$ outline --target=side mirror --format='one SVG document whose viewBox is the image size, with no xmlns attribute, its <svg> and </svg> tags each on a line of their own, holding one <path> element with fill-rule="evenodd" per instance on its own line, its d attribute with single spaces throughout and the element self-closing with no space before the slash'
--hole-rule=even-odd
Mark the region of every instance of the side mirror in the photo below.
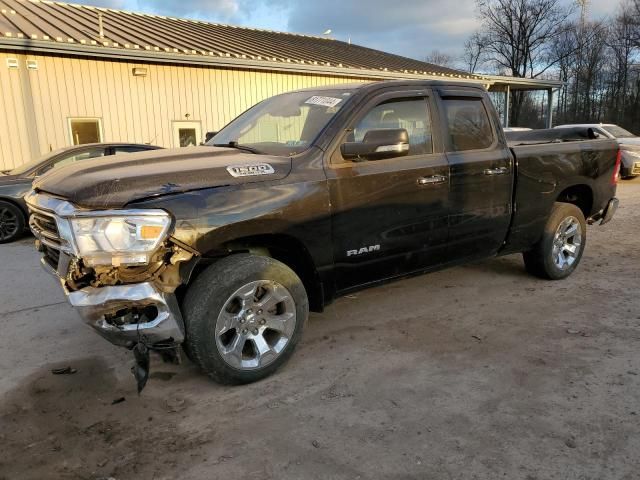
<svg viewBox="0 0 640 480">
<path fill-rule="evenodd" d="M 376 160 L 396 157 L 408 155 L 409 151 L 409 136 L 406 129 L 379 129 L 367 131 L 362 142 L 347 142 L 341 145 L 341 152 L 344 159 L 352 159 L 363 158 L 372 160 Z"/>
</svg>

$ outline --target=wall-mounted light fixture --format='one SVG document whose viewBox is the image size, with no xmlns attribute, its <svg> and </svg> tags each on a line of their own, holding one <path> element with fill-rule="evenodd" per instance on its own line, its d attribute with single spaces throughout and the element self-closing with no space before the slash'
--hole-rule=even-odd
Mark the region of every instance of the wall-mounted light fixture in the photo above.
<svg viewBox="0 0 640 480">
<path fill-rule="evenodd" d="M 37 60 L 27 60 L 26 63 L 27 69 L 32 70 L 38 70 L 38 64 Z"/>
<path fill-rule="evenodd" d="M 143 77 L 147 76 L 148 70 L 147 72 L 147 68 L 135 67 L 132 71 L 133 76 L 138 76 Z"/>
<path fill-rule="evenodd" d="M 7 63 L 7 67 L 11 69 L 14 68 L 18 68 L 19 66 L 18 60 L 15 58 L 7 58 L 6 63 Z"/>
</svg>

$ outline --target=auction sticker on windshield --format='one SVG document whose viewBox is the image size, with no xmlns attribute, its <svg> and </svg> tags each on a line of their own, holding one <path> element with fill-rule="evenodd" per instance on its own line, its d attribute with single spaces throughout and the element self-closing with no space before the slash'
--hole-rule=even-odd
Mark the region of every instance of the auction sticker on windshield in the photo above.
<svg viewBox="0 0 640 480">
<path fill-rule="evenodd" d="M 338 98 L 322 96 L 312 96 L 304 103 L 307 104 L 316 105 L 330 107 L 334 107 L 340 103 L 343 99 Z"/>
</svg>

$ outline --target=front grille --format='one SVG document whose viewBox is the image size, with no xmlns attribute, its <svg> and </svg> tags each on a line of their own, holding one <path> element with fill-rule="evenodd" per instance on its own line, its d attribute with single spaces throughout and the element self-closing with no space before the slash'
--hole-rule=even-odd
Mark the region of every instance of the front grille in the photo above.
<svg viewBox="0 0 640 480">
<path fill-rule="evenodd" d="M 42 250 L 44 260 L 54 269 L 58 270 L 58 265 L 60 257 L 60 251 L 51 247 L 43 246 L 43 252 Z"/>
<path fill-rule="evenodd" d="M 56 222 L 54 217 L 48 213 L 37 210 L 31 210 L 30 227 L 35 235 L 45 243 L 54 244 L 49 246 L 60 247 L 61 242 Z"/>
<path fill-rule="evenodd" d="M 57 270 L 60 257 L 60 252 L 62 248 L 62 241 L 60 237 L 55 217 L 47 212 L 31 208 L 31 214 L 29 222 L 29 226 L 33 233 L 40 242 L 44 261 L 55 270 Z"/>
<path fill-rule="evenodd" d="M 640 175 L 640 162 L 635 162 L 634 165 L 632 169 L 632 174 L 635 175 Z"/>
</svg>

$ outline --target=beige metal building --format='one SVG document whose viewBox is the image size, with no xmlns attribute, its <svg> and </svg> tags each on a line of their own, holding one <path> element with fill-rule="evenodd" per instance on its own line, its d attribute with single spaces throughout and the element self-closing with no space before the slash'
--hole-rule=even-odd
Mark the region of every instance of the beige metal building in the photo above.
<svg viewBox="0 0 640 480">
<path fill-rule="evenodd" d="M 217 130 L 245 109 L 269 96 L 292 89 L 329 84 L 397 78 L 444 79 L 475 82 L 505 92 L 510 82 L 503 77 L 477 76 L 327 38 L 283 33 L 62 3 L 36 0 L 0 0 L 0 170 L 10 169 L 52 150 L 68 145 L 105 141 L 122 141 L 155 144 L 166 147 L 187 146 L 201 142 L 206 132 Z M 524 81 L 520 80 L 512 88 L 552 90 L 561 86 L 558 82 Z"/>
</svg>

